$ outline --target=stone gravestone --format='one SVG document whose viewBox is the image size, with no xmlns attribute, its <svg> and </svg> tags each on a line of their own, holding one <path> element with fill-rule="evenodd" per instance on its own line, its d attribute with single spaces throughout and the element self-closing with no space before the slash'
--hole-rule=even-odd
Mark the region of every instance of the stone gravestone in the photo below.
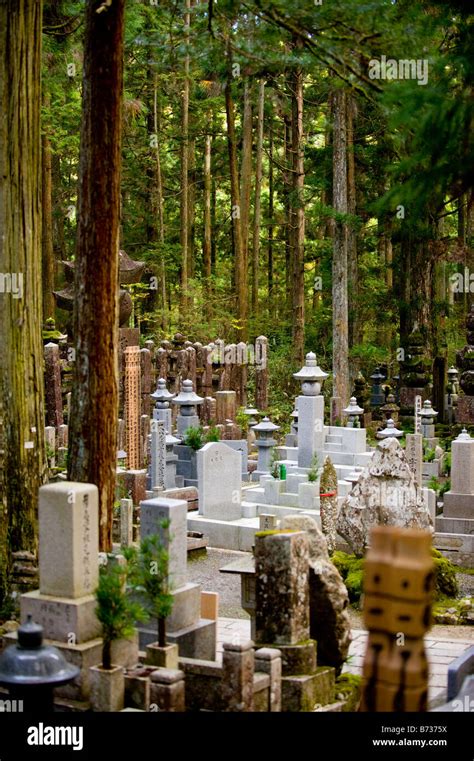
<svg viewBox="0 0 474 761">
<path fill-rule="evenodd" d="M 256 532 L 255 539 L 256 607 L 255 626 L 255 637 L 257 645 L 277 647 L 282 656 L 282 711 L 313 711 L 316 703 L 325 704 L 334 701 L 334 669 L 326 666 L 316 667 L 316 642 L 310 638 L 309 593 L 309 556 L 308 535 L 303 531 L 287 529 L 282 531 Z"/>
<path fill-rule="evenodd" d="M 186 522 L 187 518 L 187 501 L 173 500 L 162 498 L 142 501 L 140 512 L 141 539 L 151 535 L 158 534 L 169 555 L 169 561 L 168 570 L 170 583 L 172 588 L 178 587 L 186 582 L 187 540 Z M 165 529 L 161 524 L 166 521 L 170 524 Z"/>
<path fill-rule="evenodd" d="M 466 555 L 474 553 L 473 548 L 467 549 L 474 533 L 474 439 L 464 430 L 451 444 L 451 489 L 444 494 L 444 506 L 443 515 L 436 519 L 436 530 L 442 532 L 463 535 L 462 541 L 466 548 Z"/>
<path fill-rule="evenodd" d="M 122 547 L 128 547 L 132 546 L 133 540 L 133 500 L 125 498 L 120 500 L 120 543 Z"/>
<path fill-rule="evenodd" d="M 301 531 L 282 531 L 274 533 L 257 533 L 255 548 L 256 576 L 256 638 L 258 644 L 293 645 L 309 639 L 308 543 L 307 535 Z"/>
<path fill-rule="evenodd" d="M 166 621 L 168 642 L 178 644 L 180 656 L 208 660 L 216 660 L 216 622 L 201 617 L 201 586 L 187 581 L 187 501 L 159 497 L 142 501 L 140 505 L 141 523 L 141 539 L 151 535 L 158 534 L 169 555 L 168 575 L 173 602 L 172 611 Z M 142 649 L 147 645 L 156 641 L 156 619 L 152 619 L 139 627 L 140 645 Z M 161 525 L 164 520 L 170 523 L 166 529 Z"/>
<path fill-rule="evenodd" d="M 165 489 L 166 440 L 165 422 L 154 418 L 151 422 L 151 462 L 150 466 L 151 480 L 151 489 Z"/>
<path fill-rule="evenodd" d="M 242 480 L 248 480 L 248 442 L 244 439 L 236 439 L 234 440 L 226 440 L 226 445 L 235 450 L 240 452 L 242 461 L 241 466 Z"/>
<path fill-rule="evenodd" d="M 140 356 L 140 350 L 138 346 L 129 346 L 124 349 L 125 369 L 124 383 L 125 391 L 126 446 L 127 456 L 127 468 L 130 470 L 138 470 L 140 466 L 140 384 L 141 377 Z"/>
<path fill-rule="evenodd" d="M 369 544 L 370 528 L 380 525 L 385 525 L 412 528 L 432 529 L 432 521 L 421 491 L 417 487 L 414 476 L 408 464 L 405 452 L 395 437 L 389 437 L 378 444 L 371 461 L 361 475 L 350 493 L 345 497 L 339 512 L 337 531 L 348 543 L 356 555 L 362 557 Z"/>
<path fill-rule="evenodd" d="M 199 513 L 208 518 L 227 521 L 237 520 L 241 518 L 241 453 L 220 442 L 210 442 L 200 449 L 197 453 L 198 486 L 199 494 Z"/>
<path fill-rule="evenodd" d="M 351 641 L 351 623 L 348 611 L 349 601 L 347 589 L 336 567 L 330 560 L 325 538 L 313 517 L 304 515 L 284 516 L 281 523 L 282 530 L 305 531 L 308 537 L 309 559 L 309 599 L 310 621 L 310 638 L 317 641 L 317 662 L 319 666 L 333 666 L 338 674 L 347 658 Z"/>
<path fill-rule="evenodd" d="M 406 456 L 408 464 L 414 476 L 416 485 L 420 488 L 422 484 L 423 446 L 423 437 L 420 432 L 413 434 L 406 434 Z"/>
<path fill-rule="evenodd" d="M 39 491 L 39 557 L 40 589 L 23 594 L 20 599 L 20 610 L 22 623 L 30 613 L 35 621 L 43 627 L 45 639 L 51 640 L 68 661 L 78 666 L 81 670 L 80 677 L 72 684 L 58 688 L 57 694 L 74 699 L 87 700 L 90 691 L 89 668 L 100 662 L 102 649 L 101 626 L 95 614 L 97 604 L 94 593 L 97 587 L 99 567 L 98 541 L 98 491 L 96 486 L 91 484 L 62 481 L 41 487 Z M 136 641 L 113 643 L 112 662 L 125 666 L 134 665 L 138 659 L 138 649 Z"/>
<path fill-rule="evenodd" d="M 57 429 L 59 425 L 63 424 L 63 414 L 61 390 L 60 356 L 59 351 L 59 346 L 51 342 L 45 345 L 44 350 L 44 373 L 45 395 L 45 410 L 46 424 Z"/>
</svg>

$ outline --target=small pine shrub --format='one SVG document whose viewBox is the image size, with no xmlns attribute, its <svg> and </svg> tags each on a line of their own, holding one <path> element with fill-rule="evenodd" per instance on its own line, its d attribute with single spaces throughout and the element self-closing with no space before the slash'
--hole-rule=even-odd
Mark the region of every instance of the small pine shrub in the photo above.
<svg viewBox="0 0 474 761">
<path fill-rule="evenodd" d="M 186 430 L 184 437 L 184 444 L 189 447 L 195 451 L 201 449 L 204 443 L 203 431 L 201 427 L 191 427 Z"/>
</svg>

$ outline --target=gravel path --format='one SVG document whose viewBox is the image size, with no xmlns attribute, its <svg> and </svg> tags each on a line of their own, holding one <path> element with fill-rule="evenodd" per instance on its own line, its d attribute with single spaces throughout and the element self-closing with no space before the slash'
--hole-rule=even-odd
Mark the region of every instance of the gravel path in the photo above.
<svg viewBox="0 0 474 761">
<path fill-rule="evenodd" d="M 219 616 L 231 618 L 249 618 L 248 614 L 243 610 L 240 603 L 241 595 L 240 575 L 219 572 L 222 567 L 240 558 L 251 554 L 242 552 L 210 548 L 206 553 L 189 553 L 188 558 L 188 577 L 190 581 L 200 584 L 203 590 L 213 591 L 219 593 Z"/>
</svg>

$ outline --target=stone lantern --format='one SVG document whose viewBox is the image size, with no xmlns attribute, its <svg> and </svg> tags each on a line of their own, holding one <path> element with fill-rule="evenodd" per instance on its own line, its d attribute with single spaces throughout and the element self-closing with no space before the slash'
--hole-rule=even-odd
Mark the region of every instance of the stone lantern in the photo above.
<svg viewBox="0 0 474 761">
<path fill-rule="evenodd" d="M 386 427 L 382 430 L 377 433 L 377 438 L 384 439 L 390 437 L 394 437 L 399 438 L 403 436 L 404 432 L 396 428 L 393 419 L 386 420 Z"/>
<path fill-rule="evenodd" d="M 258 421 L 257 419 L 256 419 L 259 414 L 258 409 L 249 407 L 244 410 L 244 414 L 247 416 L 248 422 L 248 427 L 250 428 L 256 425 Z"/>
<path fill-rule="evenodd" d="M 193 427 L 199 427 L 200 423 L 196 410 L 196 406 L 202 404 L 204 399 L 196 394 L 193 389 L 193 384 L 191 380 L 183 380 L 180 393 L 171 402 L 177 405 L 179 409 L 177 421 L 177 431 L 179 436 L 183 436 L 188 428 Z"/>
<path fill-rule="evenodd" d="M 380 412 L 382 412 L 386 419 L 393 419 L 397 424 L 400 408 L 396 403 L 395 397 L 393 393 L 390 393 L 387 397 L 386 403 L 380 407 Z"/>
<path fill-rule="evenodd" d="M 256 444 L 258 451 L 258 455 L 257 470 L 252 473 L 253 480 L 258 480 L 261 475 L 269 475 L 271 470 L 271 450 L 277 443 L 273 436 L 275 432 L 279 430 L 279 427 L 270 421 L 266 416 L 261 422 L 252 428 L 256 435 Z"/>
<path fill-rule="evenodd" d="M 293 374 L 293 377 L 301 382 L 303 396 L 315 396 L 320 395 L 323 383 L 328 376 L 317 364 L 316 356 L 313 352 L 309 352 L 306 356 L 305 364 L 301 370 Z"/>
<path fill-rule="evenodd" d="M 153 412 L 153 419 L 162 420 L 165 424 L 165 429 L 167 433 L 171 433 L 172 427 L 172 419 L 170 406 L 170 402 L 176 395 L 168 391 L 165 378 L 160 378 L 157 383 L 157 389 L 150 395 L 152 399 L 156 400 L 155 406 Z"/>
<path fill-rule="evenodd" d="M 344 414 L 348 416 L 347 427 L 351 428 L 356 427 L 360 427 L 359 417 L 365 412 L 362 408 L 358 406 L 357 402 L 356 397 L 351 397 L 349 404 L 343 411 Z M 359 425 L 357 424 L 359 421 Z"/>
<path fill-rule="evenodd" d="M 385 403 L 385 395 L 381 386 L 381 383 L 384 379 L 384 375 L 380 372 L 380 368 L 376 368 L 374 372 L 370 377 L 372 381 L 372 387 L 371 392 L 370 403 L 372 407 L 379 407 Z"/>
<path fill-rule="evenodd" d="M 18 628 L 18 643 L 7 647 L 0 656 L 0 685 L 7 687 L 11 698 L 18 701 L 24 701 L 19 710 L 31 712 L 52 712 L 54 708 L 54 688 L 71 682 L 81 673 L 79 668 L 67 662 L 61 652 L 55 647 L 43 645 L 43 628 L 34 622 L 29 614 L 26 622 Z"/>
<path fill-rule="evenodd" d="M 117 468 L 121 470 L 121 471 L 125 471 L 126 469 L 127 452 L 123 450 L 118 450 L 117 453 Z"/>
<path fill-rule="evenodd" d="M 455 410 L 458 404 L 459 394 L 459 373 L 456 367 L 452 366 L 447 370 L 448 381 L 446 391 L 447 391 L 446 396 L 447 422 L 451 424 L 455 422 Z"/>
<path fill-rule="evenodd" d="M 432 407 L 431 401 L 427 400 L 423 403 L 423 408 L 419 411 L 419 416 L 421 419 L 421 432 L 424 438 L 434 438 L 435 434 L 435 419 L 439 414 Z"/>
</svg>

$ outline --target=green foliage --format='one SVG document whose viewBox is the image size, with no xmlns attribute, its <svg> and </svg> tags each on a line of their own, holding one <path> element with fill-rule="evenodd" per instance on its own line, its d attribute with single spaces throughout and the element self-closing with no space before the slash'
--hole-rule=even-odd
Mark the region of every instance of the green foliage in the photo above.
<svg viewBox="0 0 474 761">
<path fill-rule="evenodd" d="M 242 435 L 245 437 L 248 431 L 249 427 L 248 422 L 249 424 L 249 417 L 244 413 L 245 407 L 239 407 L 236 416 L 236 422 L 240 427 L 242 431 Z"/>
<path fill-rule="evenodd" d="M 444 596 L 454 598 L 458 596 L 459 592 L 459 588 L 456 576 L 456 567 L 451 561 L 446 558 L 436 549 L 432 547 L 432 553 L 435 569 L 435 598 L 440 599 Z"/>
<path fill-rule="evenodd" d="M 275 446 L 272 451 L 270 462 L 270 472 L 274 479 L 278 480 L 280 476 L 279 464 L 278 463 L 279 457 Z"/>
<path fill-rule="evenodd" d="M 363 591 L 363 569 L 364 559 L 339 551 L 335 551 L 332 556 L 331 559 L 341 575 L 346 585 L 351 603 L 358 604 Z"/>
<path fill-rule="evenodd" d="M 426 448 L 425 446 L 424 454 L 423 458 L 425 462 L 433 462 L 435 459 L 435 449 L 427 446 Z"/>
<path fill-rule="evenodd" d="M 319 461 L 317 453 L 314 453 L 311 461 L 310 468 L 308 472 L 308 482 L 317 482 L 319 475 Z"/>
<path fill-rule="evenodd" d="M 427 485 L 429 489 L 431 489 L 435 491 L 437 495 L 438 495 L 441 488 L 441 484 L 439 480 L 434 476 L 432 476 L 429 480 Z"/>
<path fill-rule="evenodd" d="M 340 573 L 347 587 L 351 603 L 358 603 L 363 591 L 363 575 L 364 559 L 340 551 L 336 551 L 330 558 Z M 459 591 L 456 576 L 456 567 L 437 550 L 433 548 L 432 553 L 435 569 L 435 598 L 438 599 L 445 595 L 451 598 L 458 596 Z"/>
<path fill-rule="evenodd" d="M 219 429 L 215 426 L 210 426 L 208 430 L 205 435 L 205 442 L 207 443 L 220 441 L 220 433 Z"/>
<path fill-rule="evenodd" d="M 204 441 L 203 431 L 201 427 L 189 427 L 186 431 L 184 437 L 184 444 L 189 447 L 196 451 L 202 448 L 205 442 Z"/>
<path fill-rule="evenodd" d="M 165 548 L 159 535 L 151 535 L 143 539 L 138 550 L 134 547 L 130 548 L 124 548 L 123 552 L 128 561 L 130 569 L 130 582 L 133 589 L 145 597 L 145 605 L 149 614 L 157 619 L 158 629 L 158 642 L 160 646 L 165 646 L 166 640 L 165 622 L 172 610 L 174 599 L 170 592 L 169 573 L 169 553 Z M 163 531 L 167 532 L 169 528 L 169 521 L 163 520 L 160 525 Z"/>
<path fill-rule="evenodd" d="M 449 476 L 451 472 L 451 461 L 452 463 L 451 456 L 451 451 L 445 453 L 444 458 L 444 472 Z"/>
<path fill-rule="evenodd" d="M 107 669 L 112 668 L 110 656 L 110 644 L 117 639 L 130 637 L 134 632 L 135 622 L 145 619 L 146 615 L 141 605 L 130 598 L 126 590 L 128 574 L 128 568 L 109 561 L 108 565 L 100 567 L 99 582 L 95 595 L 97 600 L 96 615 L 102 625 L 103 647 L 103 667 Z"/>
</svg>

